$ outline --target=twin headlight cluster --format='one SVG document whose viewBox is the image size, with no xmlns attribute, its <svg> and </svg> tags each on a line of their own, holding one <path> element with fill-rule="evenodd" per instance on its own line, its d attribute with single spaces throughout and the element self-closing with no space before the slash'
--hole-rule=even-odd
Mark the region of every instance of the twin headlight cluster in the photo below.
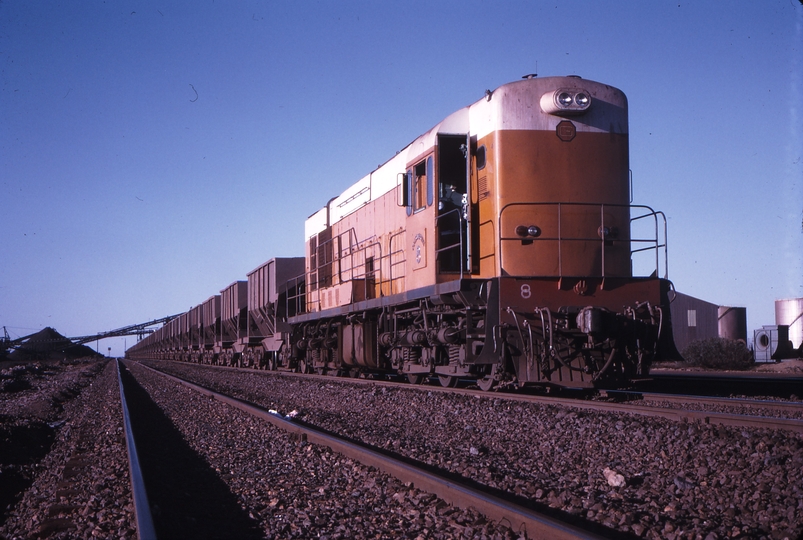
<svg viewBox="0 0 803 540">
<path fill-rule="evenodd" d="M 548 114 L 555 114 L 559 115 L 568 114 L 579 114 L 588 110 L 591 105 L 591 98 L 589 93 L 581 89 L 559 89 L 546 93 L 541 97 L 540 104 L 542 110 Z"/>
</svg>

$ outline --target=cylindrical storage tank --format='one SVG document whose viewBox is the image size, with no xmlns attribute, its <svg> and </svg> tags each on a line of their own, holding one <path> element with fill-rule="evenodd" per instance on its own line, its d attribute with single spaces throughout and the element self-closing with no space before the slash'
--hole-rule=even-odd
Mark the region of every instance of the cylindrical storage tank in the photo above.
<svg viewBox="0 0 803 540">
<path fill-rule="evenodd" d="M 794 348 L 799 348 L 803 342 L 803 298 L 797 298 L 793 299 L 784 299 L 775 301 L 775 325 L 784 325 L 789 327 L 788 338 L 791 341 Z"/>
<path fill-rule="evenodd" d="M 747 317 L 746 308 L 742 307 L 738 307 L 718 306 L 718 333 L 719 337 L 736 341 L 741 341 L 746 344 L 747 342 Z"/>
</svg>

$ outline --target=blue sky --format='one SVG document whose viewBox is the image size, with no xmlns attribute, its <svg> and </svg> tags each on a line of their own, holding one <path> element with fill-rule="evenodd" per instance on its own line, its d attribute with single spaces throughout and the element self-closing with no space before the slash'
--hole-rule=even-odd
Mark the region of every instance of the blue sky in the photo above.
<svg viewBox="0 0 803 540">
<path fill-rule="evenodd" d="M 669 229 L 669 275 L 678 290 L 714 303 L 748 307 L 748 331 L 774 322 L 774 299 L 803 296 L 803 7 L 798 0 L 731 1 L 394 2 L 302 1 L 128 1 L 36 2 L 0 1 L 0 322 L 14 338 L 50 326 L 67 336 L 92 334 L 188 310 L 274 256 L 302 256 L 304 219 L 450 113 L 481 98 L 484 91 L 534 72 L 542 76 L 575 74 L 618 87 L 628 95 L 635 201 L 666 212 Z M 100 342 L 118 356 L 130 339 Z"/>
</svg>

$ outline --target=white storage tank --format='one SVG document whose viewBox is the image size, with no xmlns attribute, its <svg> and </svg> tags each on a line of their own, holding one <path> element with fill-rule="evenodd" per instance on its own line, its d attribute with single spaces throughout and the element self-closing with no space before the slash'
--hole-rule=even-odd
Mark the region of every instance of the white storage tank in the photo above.
<svg viewBox="0 0 803 540">
<path fill-rule="evenodd" d="M 796 298 L 792 299 L 775 300 L 775 324 L 789 326 L 788 338 L 792 343 L 793 348 L 799 348 L 803 342 L 803 298 Z"/>
</svg>

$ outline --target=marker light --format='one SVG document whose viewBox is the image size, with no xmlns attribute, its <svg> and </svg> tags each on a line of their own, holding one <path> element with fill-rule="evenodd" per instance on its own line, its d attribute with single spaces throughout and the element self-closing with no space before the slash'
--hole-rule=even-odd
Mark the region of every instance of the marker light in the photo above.
<svg viewBox="0 0 803 540">
<path fill-rule="evenodd" d="M 525 237 L 530 237 L 534 238 L 541 235 L 541 230 L 538 226 L 532 225 L 528 226 L 520 225 L 516 227 L 515 231 L 518 236 Z"/>
</svg>

